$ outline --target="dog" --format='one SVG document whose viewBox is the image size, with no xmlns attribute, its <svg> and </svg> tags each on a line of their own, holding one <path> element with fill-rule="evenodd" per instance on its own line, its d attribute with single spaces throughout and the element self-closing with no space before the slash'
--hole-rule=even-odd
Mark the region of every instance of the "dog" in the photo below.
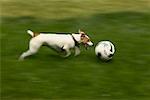
<svg viewBox="0 0 150 100">
<path fill-rule="evenodd" d="M 27 52 L 22 53 L 20 57 L 19 56 L 19 60 L 24 60 L 24 58 L 25 58 L 36 53 L 37 53 L 37 52 L 41 46 L 47 46 L 52 48 L 59 52 L 64 52 L 64 50 L 66 54 L 62 57 L 67 57 L 71 55 L 71 49 L 73 48 L 75 51 L 75 56 L 79 55 L 80 53 L 79 45 L 82 44 L 86 47 L 91 46 L 93 46 L 93 42 L 90 40 L 89 36 L 84 33 L 86 32 L 84 32 L 79 29 L 78 33 L 68 33 L 70 34 L 64 33 L 60 33 L 62 34 L 55 32 L 50 32 L 45 34 L 45 32 L 39 32 L 39 33 L 31 31 L 32 30 L 27 30 L 27 32 L 32 38 L 30 39 L 29 46 L 29 50 L 25 51 Z"/>
</svg>

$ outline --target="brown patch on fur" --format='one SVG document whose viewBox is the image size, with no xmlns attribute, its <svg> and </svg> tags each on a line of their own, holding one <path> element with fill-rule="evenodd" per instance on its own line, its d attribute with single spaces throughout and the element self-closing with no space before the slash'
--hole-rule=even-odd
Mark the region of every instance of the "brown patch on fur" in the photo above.
<svg viewBox="0 0 150 100">
<path fill-rule="evenodd" d="M 34 36 L 32 37 L 35 37 L 41 34 L 37 32 L 34 32 Z"/>
<path fill-rule="evenodd" d="M 86 34 L 82 34 L 81 37 L 81 42 L 85 44 L 91 40 L 84 35 Z"/>
</svg>

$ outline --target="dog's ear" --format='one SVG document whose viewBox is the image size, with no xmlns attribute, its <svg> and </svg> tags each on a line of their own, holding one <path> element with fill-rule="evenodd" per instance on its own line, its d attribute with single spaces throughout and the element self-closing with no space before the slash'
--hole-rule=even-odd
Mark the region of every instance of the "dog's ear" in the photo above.
<svg viewBox="0 0 150 100">
<path fill-rule="evenodd" d="M 85 33 L 79 29 L 79 31 L 78 29 L 79 34 L 84 34 L 85 36 Z"/>
<path fill-rule="evenodd" d="M 81 34 L 81 38 L 84 38 L 85 36 L 85 34 Z"/>
</svg>

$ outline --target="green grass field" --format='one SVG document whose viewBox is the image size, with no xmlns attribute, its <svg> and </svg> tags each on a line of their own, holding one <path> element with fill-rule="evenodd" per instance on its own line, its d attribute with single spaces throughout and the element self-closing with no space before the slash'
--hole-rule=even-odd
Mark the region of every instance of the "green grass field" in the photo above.
<svg viewBox="0 0 150 100">
<path fill-rule="evenodd" d="M 23 0 L 0 0 L 1 6 L 1 38 L 1 80 L 1 99 L 4 100 L 118 100 L 150 100 L 150 0 Z M 27 29 L 31 29 L 34 31 L 47 31 L 70 32 L 77 32 L 79 28 L 84 30 L 92 39 L 95 44 L 102 40 L 110 40 L 116 45 L 116 52 L 113 60 L 107 63 L 99 61 L 96 57 L 94 51 L 94 47 L 85 50 L 82 46 L 80 56 L 74 57 L 73 55 L 67 58 L 61 58 L 57 53 L 50 49 L 45 47 L 42 47 L 39 52 L 35 55 L 28 57 L 25 61 L 19 62 L 18 59 L 21 53 L 27 50 L 30 37 L 26 32 Z"/>
</svg>

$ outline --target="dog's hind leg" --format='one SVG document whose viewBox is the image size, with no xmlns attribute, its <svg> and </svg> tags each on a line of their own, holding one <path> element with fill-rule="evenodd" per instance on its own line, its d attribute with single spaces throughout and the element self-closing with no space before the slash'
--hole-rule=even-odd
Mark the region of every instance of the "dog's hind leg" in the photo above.
<svg viewBox="0 0 150 100">
<path fill-rule="evenodd" d="M 19 60 L 24 60 L 25 57 L 29 56 L 34 54 L 35 52 L 28 50 L 26 52 L 22 53 L 22 54 L 19 58 Z"/>
<path fill-rule="evenodd" d="M 79 55 L 80 54 L 80 50 L 79 47 L 75 46 L 74 51 L 75 49 L 75 56 Z"/>
<path fill-rule="evenodd" d="M 32 55 L 36 53 L 37 53 L 37 52 L 41 46 L 42 44 L 43 43 L 38 43 L 38 44 L 35 42 L 31 40 L 29 46 L 29 50 L 25 51 L 27 52 L 22 53 L 22 54 L 19 59 L 20 60 L 24 60 L 25 57 Z"/>
</svg>

